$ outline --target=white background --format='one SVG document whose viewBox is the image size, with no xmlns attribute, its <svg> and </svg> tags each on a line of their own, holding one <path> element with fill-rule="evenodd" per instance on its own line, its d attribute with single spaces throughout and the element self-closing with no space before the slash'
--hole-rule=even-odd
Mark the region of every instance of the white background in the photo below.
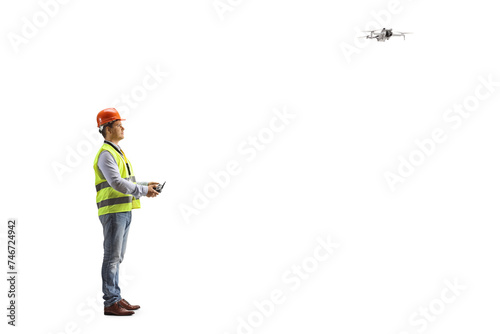
<svg viewBox="0 0 500 334">
<path fill-rule="evenodd" d="M 418 333 L 423 327 L 410 324 L 409 317 L 439 298 L 447 280 L 467 286 L 423 331 L 430 333 L 498 332 L 500 265 L 498 193 L 500 161 L 498 157 L 499 87 L 455 130 L 442 119 L 447 109 L 473 95 L 481 76 L 499 81 L 498 12 L 493 2 L 482 0 L 464 2 L 401 0 L 397 13 L 385 18 L 394 30 L 414 32 L 405 39 L 394 37 L 385 44 L 370 40 L 347 60 L 340 46 L 354 43 L 357 29 L 364 31 L 374 12 L 387 11 L 389 1 L 328 1 L 242 0 L 220 18 L 211 1 L 89 1 L 61 3 L 56 14 L 16 51 L 7 36 L 21 35 L 24 23 L 42 10 L 38 1 L 2 2 L 0 10 L 1 33 L 1 168 L 2 272 L 6 273 L 6 219 L 19 218 L 18 333 L 134 333 L 146 330 L 168 333 L 238 333 L 238 317 L 245 319 L 256 309 L 253 302 L 268 299 L 273 288 L 286 292 L 286 299 L 253 333 Z M 126 114 L 125 138 L 120 144 L 133 164 L 139 181 L 166 181 L 166 190 L 155 199 L 142 198 L 142 208 L 134 212 L 123 268 L 122 297 L 143 307 L 130 318 L 102 316 L 100 265 L 102 260 L 102 230 L 95 205 L 93 160 L 100 144 L 90 143 L 84 132 L 96 134 L 96 114 L 108 106 Z M 202 189 L 211 180 L 208 173 L 222 170 L 233 159 L 241 162 L 242 172 L 187 224 L 180 213 L 179 204 L 193 205 L 194 189 Z M 448 138 L 392 192 L 383 173 L 397 171 L 400 156 L 408 157 L 417 147 L 414 141 L 429 138 L 434 128 L 443 128 Z M 319 236 L 340 242 L 340 247 L 293 292 L 281 275 L 313 254 Z M 238 146 L 270 124 L 275 108 L 285 107 L 297 117 L 249 162 L 237 151 Z M 138 86 L 148 73 L 146 67 L 170 74 L 129 112 L 115 102 Z M 91 148 L 59 178 L 53 166 L 67 164 L 69 152 L 85 145 Z M 7 280 L 1 279 L 2 331 L 15 332 L 6 324 Z"/>
</svg>

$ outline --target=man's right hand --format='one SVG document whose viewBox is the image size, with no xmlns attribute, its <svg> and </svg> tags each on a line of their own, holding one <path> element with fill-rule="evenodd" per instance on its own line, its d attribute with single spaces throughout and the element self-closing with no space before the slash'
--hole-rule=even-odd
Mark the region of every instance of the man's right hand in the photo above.
<svg viewBox="0 0 500 334">
<path fill-rule="evenodd" d="M 146 196 L 149 197 L 155 197 L 159 194 L 154 188 L 157 186 L 155 185 L 149 185 L 148 188 L 148 192 Z"/>
</svg>

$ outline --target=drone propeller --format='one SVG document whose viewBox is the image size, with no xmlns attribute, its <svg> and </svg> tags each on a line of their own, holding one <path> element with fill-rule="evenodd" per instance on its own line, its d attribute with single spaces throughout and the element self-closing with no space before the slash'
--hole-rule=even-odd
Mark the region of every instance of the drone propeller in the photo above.
<svg viewBox="0 0 500 334">
<path fill-rule="evenodd" d="M 405 41 L 405 35 L 408 34 L 413 34 L 410 32 L 393 32 L 393 34 L 391 35 L 396 36 L 402 36 L 404 39 Z"/>
</svg>

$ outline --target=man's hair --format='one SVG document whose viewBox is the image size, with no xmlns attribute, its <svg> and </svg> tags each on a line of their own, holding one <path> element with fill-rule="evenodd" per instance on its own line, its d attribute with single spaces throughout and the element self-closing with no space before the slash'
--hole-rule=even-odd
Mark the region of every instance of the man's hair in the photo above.
<svg viewBox="0 0 500 334">
<path fill-rule="evenodd" d="M 106 138 L 106 128 L 109 127 L 111 128 L 113 125 L 117 120 L 116 120 L 109 122 L 103 125 L 99 128 L 99 132 L 101 133 L 105 140 Z"/>
</svg>

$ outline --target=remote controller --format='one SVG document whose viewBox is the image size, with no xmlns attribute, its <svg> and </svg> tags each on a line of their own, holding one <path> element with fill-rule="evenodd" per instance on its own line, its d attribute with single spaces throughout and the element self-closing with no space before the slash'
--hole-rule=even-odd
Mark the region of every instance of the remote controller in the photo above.
<svg viewBox="0 0 500 334">
<path fill-rule="evenodd" d="M 159 193 L 161 193 L 165 183 L 166 183 L 166 181 L 162 184 L 160 184 L 155 187 L 155 190 Z"/>
</svg>

